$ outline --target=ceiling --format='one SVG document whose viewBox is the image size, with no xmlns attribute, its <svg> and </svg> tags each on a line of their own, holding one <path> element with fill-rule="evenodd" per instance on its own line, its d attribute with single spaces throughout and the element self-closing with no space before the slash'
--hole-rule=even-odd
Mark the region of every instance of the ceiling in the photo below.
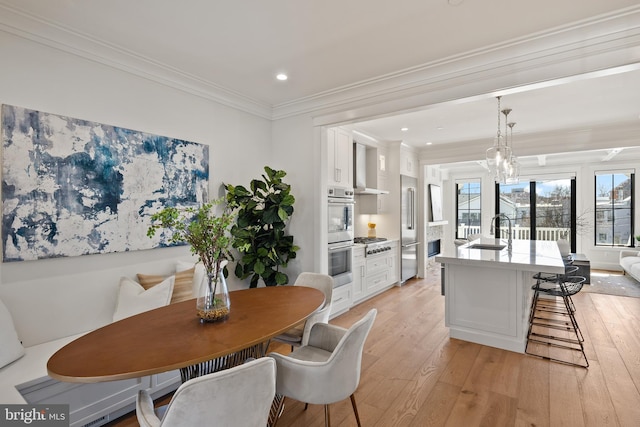
<svg viewBox="0 0 640 427">
<path fill-rule="evenodd" d="M 0 0 L 0 16 L 3 9 L 56 32 L 60 38 L 90 41 L 101 49 L 135 57 L 156 67 L 175 72 L 217 88 L 271 107 L 309 98 L 341 88 L 353 86 L 438 60 L 534 35 L 555 28 L 560 29 L 595 16 L 637 6 L 637 0 L 584 1 L 580 0 L 482 0 L 327 0 L 314 2 L 290 0 L 247 0 L 232 2 L 204 0 L 163 1 L 155 0 Z M 575 128 L 638 120 L 640 115 L 640 70 L 506 95 L 502 104 L 513 109 L 510 119 L 516 122 L 515 135 L 554 130 L 561 126 Z M 357 128 L 381 139 L 398 140 L 422 149 L 428 141 L 433 145 L 492 137 L 496 133 L 497 109 L 495 99 L 489 94 L 483 98 L 428 107 L 422 111 L 355 124 Z M 278 72 L 286 72 L 290 78 L 284 82 L 274 79 Z"/>
</svg>

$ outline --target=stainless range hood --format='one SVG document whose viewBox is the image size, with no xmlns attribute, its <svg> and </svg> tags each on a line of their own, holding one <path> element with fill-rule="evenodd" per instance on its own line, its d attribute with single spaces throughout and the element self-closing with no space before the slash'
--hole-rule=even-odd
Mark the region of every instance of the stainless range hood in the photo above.
<svg viewBox="0 0 640 427">
<path fill-rule="evenodd" d="M 369 187 L 367 184 L 374 181 L 377 185 L 377 150 L 374 148 L 368 148 L 364 144 L 354 143 L 353 148 L 354 146 L 354 192 L 358 195 L 374 195 L 389 194 L 389 191 L 377 189 L 373 186 Z"/>
</svg>

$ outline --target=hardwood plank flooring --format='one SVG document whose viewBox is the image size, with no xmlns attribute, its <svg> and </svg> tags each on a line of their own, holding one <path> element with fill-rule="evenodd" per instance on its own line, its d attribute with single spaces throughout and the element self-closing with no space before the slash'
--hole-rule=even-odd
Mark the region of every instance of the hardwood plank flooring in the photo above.
<svg viewBox="0 0 640 427">
<path fill-rule="evenodd" d="M 372 308 L 377 308 L 378 315 L 365 346 L 360 386 L 355 393 L 363 427 L 479 426 L 609 426 L 636 427 L 640 425 L 640 299 L 583 292 L 574 296 L 577 318 L 585 338 L 586 351 L 591 367 L 584 369 L 449 338 L 444 322 L 444 298 L 440 294 L 439 269 L 432 269 L 427 279 L 413 280 L 401 287 L 393 288 L 361 304 L 330 322 L 347 328 Z M 278 427 L 320 427 L 324 425 L 324 412 L 320 405 L 310 405 L 306 411 L 302 403 L 288 399 Z M 346 400 L 330 405 L 333 427 L 350 427 L 356 425 L 350 402 Z M 138 426 L 134 413 L 107 424 L 112 427 Z M 285 353 L 290 350 L 285 346 L 274 344 L 270 350 Z M 170 396 L 159 401 L 166 403 Z"/>
</svg>

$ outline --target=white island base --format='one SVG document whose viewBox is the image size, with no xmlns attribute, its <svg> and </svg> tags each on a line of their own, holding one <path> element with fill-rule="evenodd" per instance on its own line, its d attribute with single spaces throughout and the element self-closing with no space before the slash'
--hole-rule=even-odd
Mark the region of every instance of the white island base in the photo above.
<svg viewBox="0 0 640 427">
<path fill-rule="evenodd" d="M 511 253 L 505 248 L 501 250 L 474 249 L 469 247 L 478 241 L 456 248 L 456 253 L 436 257 L 436 261 L 444 264 L 445 323 L 450 329 L 450 337 L 516 352 L 524 353 L 527 339 L 529 313 L 533 292 L 531 288 L 534 282 L 532 276 L 539 272 L 564 273 L 564 266 L 556 242 L 514 241 Z M 481 238 L 483 243 L 499 243 L 499 240 Z"/>
</svg>

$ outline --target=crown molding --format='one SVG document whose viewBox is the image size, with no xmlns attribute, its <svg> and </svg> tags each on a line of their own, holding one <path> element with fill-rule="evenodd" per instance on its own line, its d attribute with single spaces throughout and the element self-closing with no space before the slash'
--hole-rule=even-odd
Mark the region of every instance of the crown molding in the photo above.
<svg viewBox="0 0 640 427">
<path fill-rule="evenodd" d="M 637 146 L 640 133 L 640 121 L 636 120 L 631 122 L 601 125 L 590 128 L 577 128 L 523 135 L 513 141 L 513 151 L 516 156 L 524 157 L 617 148 Z M 420 163 L 426 165 L 479 161 L 484 160 L 486 155 L 486 150 L 493 145 L 493 138 L 482 139 L 445 144 L 422 148 L 419 152 Z"/>
<path fill-rule="evenodd" d="M 112 45 L 44 19 L 0 3 L 0 30 L 31 41 L 84 58 L 181 91 L 231 107 L 267 119 L 271 119 L 272 109 L 270 105 L 178 69 L 143 56 L 119 46 Z"/>
<path fill-rule="evenodd" d="M 640 62 L 640 6 L 634 6 L 615 13 L 597 17 L 568 26 L 555 29 L 432 62 L 424 65 L 315 95 L 307 98 L 275 106 L 273 118 L 277 119 L 303 113 L 313 114 L 315 125 L 339 124 L 380 117 L 401 111 L 406 112 L 441 103 L 469 97 L 503 94 L 518 90 L 520 86 L 588 73 Z"/>
<path fill-rule="evenodd" d="M 0 30 L 137 76 L 197 96 L 267 119 L 276 120 L 303 114 L 312 114 L 316 125 L 341 123 L 375 117 L 475 95 L 480 96 L 497 89 L 508 91 L 522 85 L 581 74 L 636 62 L 640 62 L 640 5 L 630 7 L 575 23 L 446 58 L 292 101 L 273 106 L 167 65 L 139 55 L 122 47 L 111 45 L 55 23 L 0 3 Z"/>
</svg>

